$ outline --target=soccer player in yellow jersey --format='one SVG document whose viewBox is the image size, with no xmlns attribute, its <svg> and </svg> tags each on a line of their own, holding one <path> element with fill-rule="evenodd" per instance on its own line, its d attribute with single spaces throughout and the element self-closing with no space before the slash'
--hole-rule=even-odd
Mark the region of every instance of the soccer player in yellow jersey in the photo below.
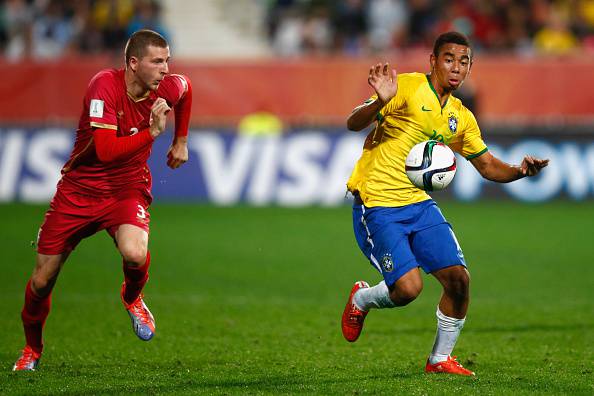
<svg viewBox="0 0 594 396">
<path fill-rule="evenodd" d="M 352 289 L 342 317 L 343 336 L 350 342 L 356 341 L 361 332 L 366 315 L 371 308 L 389 308 L 408 305 L 422 291 L 423 283 L 419 267 L 436 278 L 444 288 L 437 309 L 437 333 L 432 351 L 425 366 L 425 371 L 467 375 L 475 375 L 472 371 L 465 369 L 451 354 L 465 321 L 469 300 L 469 276 L 463 254 L 450 225 L 429 195 L 412 184 L 405 174 L 405 158 L 410 149 L 417 143 L 431 139 L 443 142 L 470 161 L 485 179 L 503 183 L 538 174 L 549 162 L 526 155 L 520 165 L 510 165 L 493 156 L 483 141 L 475 116 L 451 93 L 462 85 L 472 66 L 472 52 L 467 38 L 458 32 L 448 32 L 437 37 L 430 59 L 431 72 L 427 75 L 420 73 L 398 74 L 386 64 L 378 64 L 370 68 L 368 83 L 376 91 L 372 97 L 354 109 L 347 122 L 349 130 L 360 131 L 376 121 L 376 126 L 366 138 L 362 154 L 355 167 L 347 185 L 355 198 L 353 209 L 353 225 L 358 245 L 370 262 L 383 276 L 384 280 L 373 287 L 362 281 L 356 282 Z"/>
</svg>

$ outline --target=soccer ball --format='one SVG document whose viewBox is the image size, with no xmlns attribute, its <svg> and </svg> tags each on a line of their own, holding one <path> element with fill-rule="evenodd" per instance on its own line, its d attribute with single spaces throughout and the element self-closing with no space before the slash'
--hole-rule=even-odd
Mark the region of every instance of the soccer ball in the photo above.
<svg viewBox="0 0 594 396">
<path fill-rule="evenodd" d="M 407 156 L 405 163 L 405 167 L 406 173 L 411 182 L 417 187 L 426 191 L 442 190 L 446 188 L 454 178 L 456 170 L 456 159 L 454 154 L 450 148 L 443 143 L 433 140 L 429 140 L 417 144 L 412 148 Z"/>
</svg>

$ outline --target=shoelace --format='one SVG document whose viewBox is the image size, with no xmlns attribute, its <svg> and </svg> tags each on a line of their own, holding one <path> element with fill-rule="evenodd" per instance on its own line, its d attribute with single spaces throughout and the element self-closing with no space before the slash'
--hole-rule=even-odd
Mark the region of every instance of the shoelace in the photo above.
<svg viewBox="0 0 594 396">
<path fill-rule="evenodd" d="M 142 323 L 145 324 L 150 323 L 150 317 L 147 310 L 144 309 L 142 305 L 142 300 L 140 296 L 131 307 L 130 307 L 133 312 L 135 316 L 140 317 Z"/>
<path fill-rule="evenodd" d="M 471 371 L 462 366 L 457 360 L 457 356 L 451 356 L 449 362 L 455 366 L 455 367 L 460 369 L 464 371 L 471 372 Z"/>
<path fill-rule="evenodd" d="M 24 348 L 22 354 L 22 355 L 18 360 L 16 364 L 16 367 L 20 369 L 25 368 L 27 365 L 35 360 L 35 358 L 33 350 L 29 348 Z"/>
<path fill-rule="evenodd" d="M 351 308 L 351 312 L 349 316 L 349 322 L 354 322 L 357 324 L 359 324 L 363 319 L 363 313 L 355 307 L 354 303 Z"/>
</svg>

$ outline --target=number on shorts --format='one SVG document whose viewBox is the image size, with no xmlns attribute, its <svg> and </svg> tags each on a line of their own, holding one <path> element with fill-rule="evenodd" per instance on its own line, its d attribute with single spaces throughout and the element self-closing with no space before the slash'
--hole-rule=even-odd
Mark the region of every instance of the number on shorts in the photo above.
<svg viewBox="0 0 594 396">
<path fill-rule="evenodd" d="M 141 205 L 137 205 L 138 209 L 137 217 L 141 219 L 145 219 L 146 217 L 146 212 L 144 208 Z"/>
</svg>

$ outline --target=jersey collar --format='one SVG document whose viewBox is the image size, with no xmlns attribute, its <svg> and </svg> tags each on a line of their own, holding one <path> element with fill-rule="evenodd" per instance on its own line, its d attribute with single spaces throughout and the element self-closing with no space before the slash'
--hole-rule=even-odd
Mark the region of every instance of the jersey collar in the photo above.
<svg viewBox="0 0 594 396">
<path fill-rule="evenodd" d="M 425 75 L 430 88 L 433 92 L 435 95 L 442 110 L 444 109 L 448 102 L 449 98 L 450 95 L 449 94 L 447 98 L 442 107 L 441 102 L 439 96 L 434 87 L 430 79 L 430 74 L 427 74 Z"/>
<path fill-rule="evenodd" d="M 129 98 L 136 103 L 142 101 L 146 99 L 150 96 L 151 90 L 149 90 L 143 95 L 139 97 L 137 97 L 128 92 L 125 79 L 125 69 L 120 69 L 119 71 L 120 77 L 126 93 Z"/>
</svg>

